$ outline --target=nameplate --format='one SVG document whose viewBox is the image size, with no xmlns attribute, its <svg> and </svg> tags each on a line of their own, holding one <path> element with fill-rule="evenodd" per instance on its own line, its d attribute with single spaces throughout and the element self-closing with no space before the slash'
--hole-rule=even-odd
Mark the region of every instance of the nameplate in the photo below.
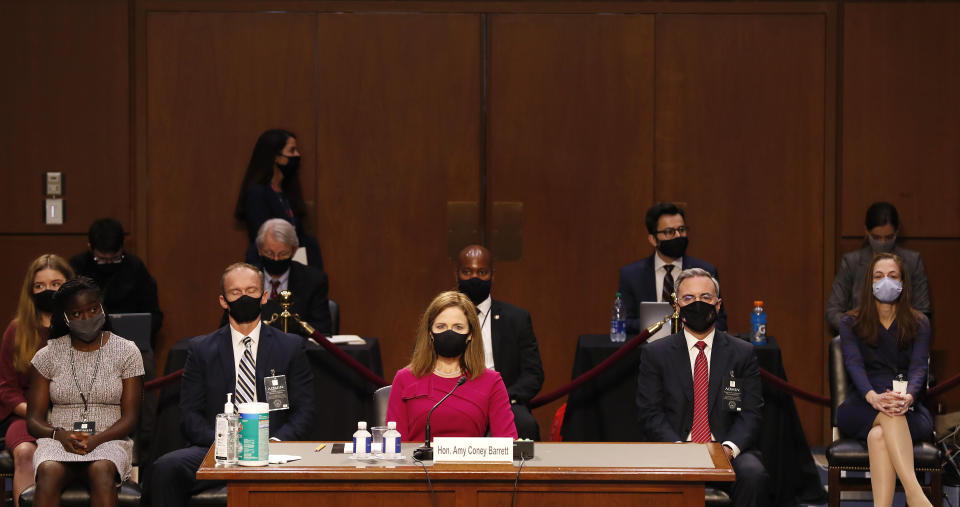
<svg viewBox="0 0 960 507">
<path fill-rule="evenodd" d="M 508 437 L 496 438 L 438 437 L 433 440 L 434 455 L 433 459 L 435 463 L 446 462 L 473 462 L 496 463 L 513 463 L 513 439 Z"/>
</svg>

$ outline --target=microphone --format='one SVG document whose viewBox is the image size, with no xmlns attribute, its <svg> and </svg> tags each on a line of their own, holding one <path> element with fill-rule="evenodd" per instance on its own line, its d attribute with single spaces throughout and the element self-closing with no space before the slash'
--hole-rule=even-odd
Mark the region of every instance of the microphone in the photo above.
<svg viewBox="0 0 960 507">
<path fill-rule="evenodd" d="M 433 459 L 433 450 L 431 444 L 431 427 L 430 422 L 433 411 L 439 406 L 461 386 L 467 381 L 467 376 L 461 376 L 452 390 L 448 393 L 432 407 L 428 414 L 425 427 L 425 441 L 424 445 L 414 450 L 413 457 L 417 460 L 423 461 Z"/>
</svg>

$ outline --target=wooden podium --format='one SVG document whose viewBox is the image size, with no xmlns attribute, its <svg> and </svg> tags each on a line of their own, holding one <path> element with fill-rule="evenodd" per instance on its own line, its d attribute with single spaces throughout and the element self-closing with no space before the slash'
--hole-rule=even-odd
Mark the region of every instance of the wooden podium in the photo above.
<svg viewBox="0 0 960 507">
<path fill-rule="evenodd" d="M 403 444 L 404 461 L 354 460 L 348 455 L 332 453 L 330 443 L 316 453 L 317 442 L 270 443 L 271 454 L 302 455 L 302 460 L 264 467 L 216 466 L 211 448 L 197 473 L 199 479 L 227 481 L 229 507 L 269 507 L 318 505 L 333 506 L 432 506 L 425 468 L 428 472 L 438 506 L 460 507 L 509 506 L 516 482 L 516 507 L 588 506 L 599 507 L 632 506 L 703 506 L 705 482 L 729 482 L 734 480 L 734 473 L 719 444 L 661 443 L 536 443 L 536 457 L 524 463 L 521 471 L 519 464 L 422 464 L 411 461 L 410 455 L 417 444 Z"/>
</svg>

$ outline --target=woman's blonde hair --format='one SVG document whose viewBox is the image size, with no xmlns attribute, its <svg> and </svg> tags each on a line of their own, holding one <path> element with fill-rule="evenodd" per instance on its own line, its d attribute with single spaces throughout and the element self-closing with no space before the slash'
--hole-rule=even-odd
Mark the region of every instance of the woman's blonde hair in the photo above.
<svg viewBox="0 0 960 507">
<path fill-rule="evenodd" d="M 438 355 L 434 349 L 431 331 L 432 325 L 439 314 L 448 308 L 457 307 L 465 314 L 468 322 L 470 339 L 465 352 L 460 359 L 460 367 L 468 374 L 470 379 L 474 379 L 483 374 L 486 369 L 480 325 L 477 314 L 477 308 L 467 296 L 459 292 L 453 291 L 448 291 L 440 294 L 433 299 L 420 319 L 417 330 L 415 346 L 409 366 L 412 373 L 419 378 L 431 373 L 434 368 Z"/>
<path fill-rule="evenodd" d="M 16 371 L 24 372 L 29 368 L 30 362 L 40 346 L 41 338 L 39 332 L 41 324 L 40 314 L 36 307 L 33 297 L 33 282 L 37 273 L 45 269 L 52 269 L 61 273 L 68 280 L 74 277 L 74 272 L 68 263 L 62 258 L 54 254 L 44 254 L 34 260 L 28 268 L 22 285 L 15 320 L 16 326 L 13 356 L 13 364 Z"/>
</svg>

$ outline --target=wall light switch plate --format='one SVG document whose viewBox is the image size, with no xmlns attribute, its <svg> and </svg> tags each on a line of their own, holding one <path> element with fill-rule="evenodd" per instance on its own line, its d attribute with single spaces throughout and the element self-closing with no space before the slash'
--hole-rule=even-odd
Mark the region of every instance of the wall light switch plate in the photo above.
<svg viewBox="0 0 960 507">
<path fill-rule="evenodd" d="M 63 200 L 58 198 L 53 199 L 45 199 L 44 214 L 44 222 L 48 225 L 62 225 L 64 217 L 63 212 L 64 207 Z"/>
<path fill-rule="evenodd" d="M 61 172 L 45 172 L 45 195 L 52 197 L 62 196 L 63 192 L 63 178 Z"/>
</svg>

